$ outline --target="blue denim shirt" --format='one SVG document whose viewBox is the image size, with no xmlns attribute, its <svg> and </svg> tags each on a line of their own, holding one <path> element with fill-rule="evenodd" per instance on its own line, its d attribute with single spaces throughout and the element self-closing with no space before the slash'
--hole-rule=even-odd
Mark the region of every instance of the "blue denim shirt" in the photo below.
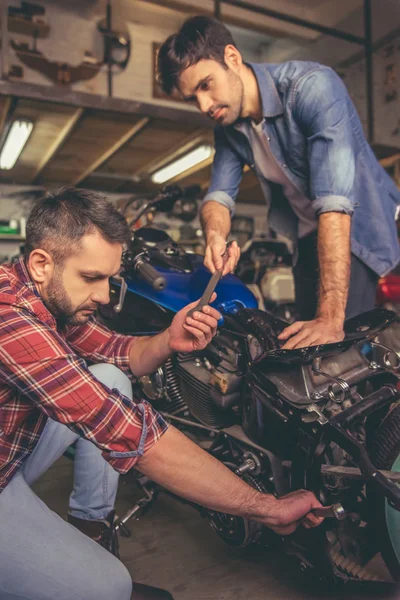
<svg viewBox="0 0 400 600">
<path fill-rule="evenodd" d="M 257 79 L 262 101 L 263 129 L 269 140 L 272 152 L 290 180 L 310 200 L 317 216 L 325 212 L 340 212 L 352 215 L 351 242 L 352 252 L 374 271 L 381 276 L 392 270 L 400 260 L 399 246 L 395 221 L 396 206 L 400 204 L 400 193 L 394 183 L 378 162 L 365 138 L 357 112 L 341 79 L 331 68 L 313 62 L 291 61 L 280 64 L 249 64 Z M 297 242 L 297 218 L 282 191 L 281 186 L 268 181 L 256 168 L 251 147 L 246 136 L 235 128 L 235 124 L 227 127 L 215 127 L 215 152 L 210 187 L 202 203 L 213 200 L 226 206 L 233 213 L 244 165 L 249 165 L 258 175 L 267 203 L 269 227 Z"/>
</svg>

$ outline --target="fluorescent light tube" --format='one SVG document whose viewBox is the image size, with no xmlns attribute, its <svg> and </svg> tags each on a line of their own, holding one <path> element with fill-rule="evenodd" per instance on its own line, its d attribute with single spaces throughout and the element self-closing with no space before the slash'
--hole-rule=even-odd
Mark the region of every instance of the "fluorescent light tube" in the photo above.
<svg viewBox="0 0 400 600">
<path fill-rule="evenodd" d="M 214 151 L 211 145 L 201 145 L 175 161 L 155 172 L 151 177 L 152 181 L 157 184 L 161 184 L 171 179 L 181 173 L 189 169 L 210 157 Z"/>
<path fill-rule="evenodd" d="M 33 122 L 26 120 L 15 120 L 13 123 L 8 133 L 7 137 L 0 154 L 0 169 L 9 170 L 13 168 L 23 149 L 30 135 L 33 128 Z"/>
</svg>

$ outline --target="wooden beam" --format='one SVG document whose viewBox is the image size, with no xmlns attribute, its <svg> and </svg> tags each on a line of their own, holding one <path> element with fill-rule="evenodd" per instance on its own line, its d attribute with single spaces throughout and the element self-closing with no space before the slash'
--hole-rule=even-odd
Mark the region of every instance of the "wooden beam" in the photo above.
<svg viewBox="0 0 400 600">
<path fill-rule="evenodd" d="M 296 25 L 286 23 L 278 25 L 276 19 L 271 18 L 260 15 L 255 16 L 249 11 L 234 7 L 230 7 L 221 3 L 222 11 L 221 19 L 225 24 L 239 27 L 277 38 L 287 37 L 293 39 L 314 41 L 319 34 L 315 32 Z M 145 2 L 181 13 L 185 13 L 187 17 L 199 15 L 214 17 L 215 13 L 214 6 L 207 5 L 193 2 L 186 2 L 182 0 L 144 0 Z"/>
<path fill-rule="evenodd" d="M 72 180 L 71 184 L 72 186 L 76 185 L 82 181 L 102 164 L 107 160 L 135 136 L 139 134 L 150 121 L 149 117 L 145 117 L 141 119 L 133 126 L 120 138 L 104 152 L 88 167 L 76 177 Z"/>
<path fill-rule="evenodd" d="M 36 183 L 39 176 L 42 171 L 54 156 L 60 148 L 81 117 L 84 112 L 84 108 L 78 108 L 71 116 L 66 122 L 65 125 L 59 133 L 54 142 L 50 147 L 43 157 L 37 169 L 32 178 L 32 183 Z"/>
<path fill-rule="evenodd" d="M 190 168 L 171 179 L 166 182 L 168 185 L 179 181 L 193 175 L 204 168 L 212 164 L 213 160 L 213 155 L 208 158 Z"/>
<path fill-rule="evenodd" d="M 204 143 L 208 143 L 212 145 L 212 140 L 207 140 L 207 136 L 204 130 L 197 130 L 187 136 L 178 144 L 168 150 L 168 152 L 159 155 L 133 173 L 133 177 L 142 177 L 147 174 L 152 173 L 160 169 L 167 164 L 173 161 L 180 156 L 188 152 L 195 146 Z"/>
<path fill-rule="evenodd" d="M 177 122 L 188 121 L 195 126 L 211 130 L 214 126 L 211 120 L 199 111 L 194 109 L 178 107 L 167 101 L 161 105 L 120 98 L 109 98 L 101 95 L 74 91 L 70 89 L 65 89 L 61 86 L 51 86 L 17 82 L 0 81 L 0 96 L 12 96 L 26 99 L 47 101 L 70 106 L 77 107 L 150 117 Z"/>
<path fill-rule="evenodd" d="M 393 166 L 398 161 L 400 161 L 400 153 L 397 153 L 389 157 L 379 160 L 380 164 L 385 168 L 387 168 Z"/>
<path fill-rule="evenodd" d="M 2 131 L 5 125 L 7 118 L 11 105 L 11 97 L 6 97 L 2 103 L 0 100 L 0 135 Z"/>
</svg>

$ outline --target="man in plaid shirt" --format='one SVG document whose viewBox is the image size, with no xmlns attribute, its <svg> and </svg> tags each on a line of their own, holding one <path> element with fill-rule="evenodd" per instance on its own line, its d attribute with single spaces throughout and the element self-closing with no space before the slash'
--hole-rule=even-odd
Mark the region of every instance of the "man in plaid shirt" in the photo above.
<svg viewBox="0 0 400 600">
<path fill-rule="evenodd" d="M 14 265 L 0 266 L 0 596 L 2 600 L 20 598 L 35 600 L 122 600 L 148 598 L 171 599 L 169 592 L 133 583 L 124 565 L 92 539 L 103 542 L 115 498 L 119 473 L 125 473 L 133 467 L 175 493 L 211 509 L 258 520 L 284 534 L 293 532 L 301 518 L 307 527 L 321 523 L 310 511 L 320 505 L 311 492 L 297 491 L 279 500 L 255 490 L 171 426 L 145 400 L 133 399 L 129 376 L 152 373 L 174 352 L 190 352 L 203 349 L 215 334 L 220 314 L 209 305 L 188 319 L 190 305 L 178 313 L 167 330 L 157 336 L 136 338 L 111 332 L 96 321 L 94 314 L 99 305 L 109 303 L 109 278 L 119 272 L 123 246 L 129 238 L 128 227 L 123 218 L 105 199 L 82 190 L 70 189 L 46 198 L 35 205 L 27 224 L 25 256 Z M 70 499 L 70 525 L 50 510 L 31 490 L 32 483 L 76 440 L 74 489 Z"/>
</svg>

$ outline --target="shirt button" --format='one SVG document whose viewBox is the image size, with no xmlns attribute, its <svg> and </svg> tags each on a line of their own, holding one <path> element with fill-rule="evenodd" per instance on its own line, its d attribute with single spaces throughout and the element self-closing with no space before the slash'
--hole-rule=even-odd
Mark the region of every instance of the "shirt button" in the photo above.
<svg viewBox="0 0 400 600">
<path fill-rule="evenodd" d="M 282 164 L 283 169 L 284 168 L 287 168 L 287 165 L 286 164 Z"/>
<path fill-rule="evenodd" d="M 267 138 L 268 141 L 271 141 L 271 137 L 269 135 Z"/>
</svg>

